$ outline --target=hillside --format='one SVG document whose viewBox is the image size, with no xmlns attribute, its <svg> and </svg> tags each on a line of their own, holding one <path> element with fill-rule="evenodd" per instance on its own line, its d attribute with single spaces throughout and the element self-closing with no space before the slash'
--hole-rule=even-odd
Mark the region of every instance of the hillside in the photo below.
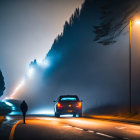
<svg viewBox="0 0 140 140">
<path fill-rule="evenodd" d="M 55 39 L 53 44 L 50 50 L 45 59 L 50 62 L 50 66 L 48 67 L 40 74 L 43 78 L 39 80 L 35 77 L 34 81 L 27 91 L 29 94 L 25 97 L 29 100 L 38 102 L 40 104 L 33 104 L 34 107 L 43 108 L 46 106 L 49 108 L 53 108 L 53 103 L 51 102 L 59 96 L 57 95 L 70 94 L 77 94 L 84 102 L 84 110 L 106 106 L 111 106 L 115 108 L 122 107 L 127 107 L 129 102 L 129 87 L 128 50 L 128 40 L 127 27 L 120 34 L 116 33 L 115 43 L 114 44 L 110 38 L 112 38 L 112 29 L 116 29 L 121 30 L 122 26 L 116 28 L 115 23 L 122 22 L 121 16 L 119 16 L 112 21 L 112 25 L 110 29 L 100 25 L 102 23 L 101 19 L 102 15 L 102 11 L 101 7 L 106 3 L 99 1 L 86 0 L 81 9 L 82 10 L 76 9 L 74 14 L 71 16 L 70 20 L 65 22 L 63 32 Z M 133 77 L 134 79 L 133 86 L 133 104 L 137 106 L 140 102 L 140 95 L 139 97 L 140 88 L 137 86 L 140 78 L 140 74 L 138 74 L 137 77 Z M 133 10 L 134 9 L 130 9 L 130 11 L 126 11 L 128 15 L 124 14 L 123 17 L 126 17 L 124 22 L 129 21 L 129 12 Z M 122 2 L 119 12 L 120 15 L 124 8 L 130 4 L 124 6 Z M 102 30 L 99 33 L 94 30 L 99 28 L 98 24 Z M 140 64 L 134 64 L 137 66 L 137 70 L 140 69 Z M 104 35 L 102 33 L 103 29 L 107 29 Z M 25 94 L 21 94 L 23 95 L 18 98 L 23 98 Z M 121 4 L 118 1 L 116 1 L 116 4 Z M 34 90 L 29 89 L 34 86 Z M 39 77 L 39 71 L 37 75 Z M 98 40 L 100 41 L 95 41 L 95 39 Z M 46 98 L 43 96 L 46 95 Z"/>
</svg>

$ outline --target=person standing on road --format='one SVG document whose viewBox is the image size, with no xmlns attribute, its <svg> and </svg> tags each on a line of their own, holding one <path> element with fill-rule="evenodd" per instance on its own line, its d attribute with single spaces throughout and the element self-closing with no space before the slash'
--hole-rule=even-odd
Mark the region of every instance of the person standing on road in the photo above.
<svg viewBox="0 0 140 140">
<path fill-rule="evenodd" d="M 25 120 L 27 109 L 28 111 L 28 106 L 25 101 L 23 101 L 20 106 L 21 112 L 22 110 L 23 118 L 23 124 L 25 124 Z"/>
</svg>

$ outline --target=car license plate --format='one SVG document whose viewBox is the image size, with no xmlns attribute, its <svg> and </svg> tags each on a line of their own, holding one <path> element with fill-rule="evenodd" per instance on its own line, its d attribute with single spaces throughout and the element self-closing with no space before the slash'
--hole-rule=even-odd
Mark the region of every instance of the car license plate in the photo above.
<svg viewBox="0 0 140 140">
<path fill-rule="evenodd" d="M 72 112 L 72 110 L 68 110 L 68 112 Z"/>
</svg>

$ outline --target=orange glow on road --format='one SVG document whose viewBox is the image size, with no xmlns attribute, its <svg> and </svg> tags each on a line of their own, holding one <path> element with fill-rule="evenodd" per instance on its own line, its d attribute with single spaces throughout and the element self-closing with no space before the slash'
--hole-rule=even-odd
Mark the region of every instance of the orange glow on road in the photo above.
<svg viewBox="0 0 140 140">
<path fill-rule="evenodd" d="M 17 129 L 24 129 L 29 131 L 26 131 L 28 135 L 33 136 L 36 134 L 41 136 L 39 132 L 38 134 L 38 129 L 40 132 L 40 130 L 44 131 L 44 134 L 48 134 L 45 132 L 52 132 L 51 136 L 52 135 L 53 137 L 55 133 L 59 133 L 59 135 L 63 134 L 64 130 L 67 134 L 70 134 L 72 131 L 72 136 L 75 132 L 75 134 L 85 135 L 83 136 L 88 135 L 88 133 L 111 138 L 116 138 L 117 135 L 122 138 L 126 138 L 131 139 L 129 138 L 135 139 L 139 139 L 140 137 L 140 127 L 139 125 L 123 123 L 110 121 L 101 120 L 86 118 L 66 118 L 68 119 L 49 117 L 28 117 L 26 121 L 26 125 L 23 125 L 21 120 L 21 123 L 17 123 L 19 124 Z M 13 126 L 11 133 L 11 139 L 15 135 L 20 135 L 18 130 L 18 133 L 16 133 L 16 128 L 17 124 Z M 30 133 L 32 132 L 37 132 L 35 133 Z M 14 133 L 15 130 L 15 134 Z"/>
<path fill-rule="evenodd" d="M 14 139 L 14 135 L 15 131 L 17 125 L 22 122 L 21 120 L 19 121 L 15 124 L 14 125 L 11 130 L 9 138 L 9 140 L 13 140 Z"/>
<path fill-rule="evenodd" d="M 50 120 L 52 122 L 49 122 L 49 123 L 53 122 L 51 123 L 57 123 L 60 127 L 60 125 L 65 124 L 68 126 L 74 126 L 78 128 L 83 129 L 92 130 L 92 133 L 95 129 L 96 130 L 100 132 L 101 130 L 103 131 L 107 131 L 109 132 L 114 131 L 114 132 L 125 136 L 126 134 L 126 137 L 129 136 L 139 137 L 140 135 L 140 126 L 138 125 L 123 123 L 116 122 L 110 121 L 99 120 L 86 118 L 70 118 L 66 119 L 65 117 L 65 119 L 59 118 L 52 118 L 52 120 L 50 119 L 51 117 L 50 118 L 46 117 L 46 120 L 44 117 L 44 121 Z M 39 117 L 38 118 L 39 120 Z"/>
</svg>

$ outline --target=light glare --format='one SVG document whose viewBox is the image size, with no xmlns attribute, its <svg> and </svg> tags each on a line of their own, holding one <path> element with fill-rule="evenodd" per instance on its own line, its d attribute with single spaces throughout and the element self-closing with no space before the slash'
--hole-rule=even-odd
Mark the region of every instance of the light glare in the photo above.
<svg viewBox="0 0 140 140">
<path fill-rule="evenodd" d="M 38 60 L 38 64 L 42 67 L 44 67 L 44 68 L 49 66 L 50 64 L 48 60 L 46 59 L 42 60 Z"/>
<path fill-rule="evenodd" d="M 6 104 L 11 107 L 12 107 L 13 112 L 15 110 L 16 110 L 15 106 L 11 103 L 7 101 L 5 101 L 5 105 Z"/>
<path fill-rule="evenodd" d="M 10 116 L 6 116 L 6 120 L 10 121 L 13 120 Z"/>
<path fill-rule="evenodd" d="M 25 84 L 25 80 L 23 79 L 15 89 L 13 93 L 12 93 L 10 97 L 12 100 L 13 97 L 21 87 Z"/>
<path fill-rule="evenodd" d="M 140 24 L 140 20 L 138 20 L 134 22 L 136 23 L 134 24 Z"/>
<path fill-rule="evenodd" d="M 31 67 L 30 67 L 27 73 L 27 74 L 30 79 L 33 74 L 34 72 L 34 69 Z"/>
<path fill-rule="evenodd" d="M 45 115 L 54 115 L 54 111 L 52 110 L 45 109 L 41 109 L 39 110 L 33 111 L 32 114 L 36 114 Z"/>
<path fill-rule="evenodd" d="M 60 117 L 73 117 L 73 115 L 71 114 L 68 114 L 64 115 L 60 115 Z"/>
<path fill-rule="evenodd" d="M 5 101 L 5 105 L 6 103 L 7 105 L 12 107 L 14 105 L 9 102 Z"/>
</svg>

